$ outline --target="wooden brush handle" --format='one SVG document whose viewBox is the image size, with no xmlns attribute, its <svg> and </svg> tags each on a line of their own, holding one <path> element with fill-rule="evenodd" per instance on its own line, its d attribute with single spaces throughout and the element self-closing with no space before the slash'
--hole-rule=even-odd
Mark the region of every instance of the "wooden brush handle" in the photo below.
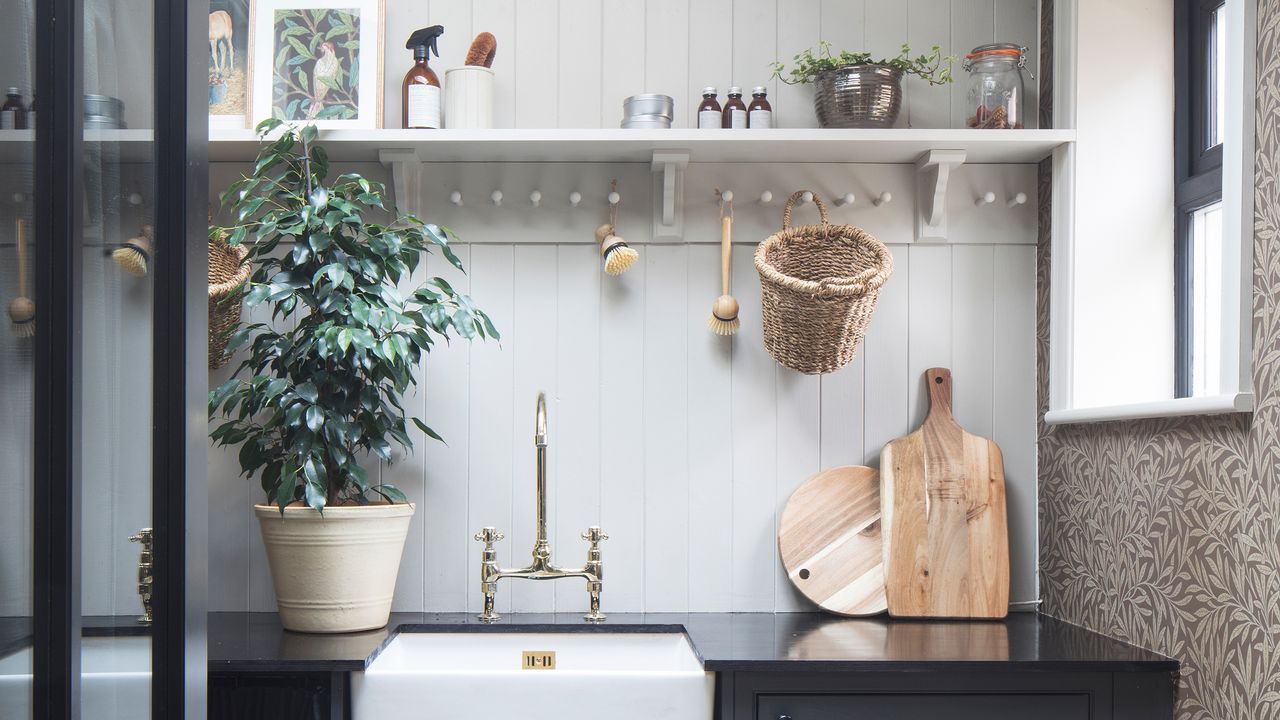
<svg viewBox="0 0 1280 720">
<path fill-rule="evenodd" d="M 17 260 L 18 284 L 18 297 L 28 297 L 27 286 L 27 254 L 26 231 L 26 219 L 18 218 L 15 223 L 16 229 L 16 237 L 15 241 Z"/>
<path fill-rule="evenodd" d="M 732 220 L 731 216 L 726 215 L 721 218 L 722 230 L 721 251 L 722 249 L 722 295 L 730 295 L 731 260 L 732 252 Z"/>
</svg>

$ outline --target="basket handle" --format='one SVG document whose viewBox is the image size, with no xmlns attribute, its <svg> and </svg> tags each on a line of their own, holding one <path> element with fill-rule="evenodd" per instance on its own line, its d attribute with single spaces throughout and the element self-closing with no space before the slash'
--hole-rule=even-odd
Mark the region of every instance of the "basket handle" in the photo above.
<svg viewBox="0 0 1280 720">
<path fill-rule="evenodd" d="M 829 225 L 828 219 L 827 208 L 818 195 L 812 191 L 800 190 L 791 194 L 784 207 L 782 230 L 790 229 L 791 225 L 791 218 L 794 207 L 800 200 L 806 192 L 809 192 L 819 212 L 821 225 L 825 226 Z"/>
</svg>

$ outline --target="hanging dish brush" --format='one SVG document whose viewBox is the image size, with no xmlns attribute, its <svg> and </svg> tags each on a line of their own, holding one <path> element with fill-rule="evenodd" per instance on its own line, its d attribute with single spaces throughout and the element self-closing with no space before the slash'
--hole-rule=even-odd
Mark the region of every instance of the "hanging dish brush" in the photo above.
<svg viewBox="0 0 1280 720">
<path fill-rule="evenodd" d="M 27 338 L 35 335 L 35 304 L 28 294 L 27 285 L 27 263 L 26 220 L 20 217 L 16 222 L 16 242 L 18 285 L 18 296 L 13 299 L 8 307 L 14 334 L 18 337 Z"/>
<path fill-rule="evenodd" d="M 720 199 L 721 213 L 720 218 L 722 234 L 721 243 L 721 266 L 722 294 L 715 301 L 711 315 L 708 320 L 708 328 L 717 335 L 728 336 L 737 332 L 740 326 L 739 313 L 739 303 L 730 293 L 731 262 L 732 256 L 732 192 L 726 192 L 722 194 L 717 190 Z"/>
<path fill-rule="evenodd" d="M 596 240 L 600 243 L 601 253 L 604 263 L 604 268 L 607 274 L 615 276 L 620 275 L 632 266 L 638 258 L 638 252 L 629 246 L 623 238 L 616 234 L 617 211 L 620 198 L 617 194 L 616 189 L 617 184 L 615 179 L 611 184 L 609 222 L 598 227 L 595 233 Z"/>
<path fill-rule="evenodd" d="M 111 252 L 112 259 L 126 272 L 137 277 L 143 277 L 147 275 L 149 262 L 154 248 L 154 228 L 150 225 L 143 225 L 141 229 L 141 235 L 127 240 L 118 248 Z"/>
</svg>

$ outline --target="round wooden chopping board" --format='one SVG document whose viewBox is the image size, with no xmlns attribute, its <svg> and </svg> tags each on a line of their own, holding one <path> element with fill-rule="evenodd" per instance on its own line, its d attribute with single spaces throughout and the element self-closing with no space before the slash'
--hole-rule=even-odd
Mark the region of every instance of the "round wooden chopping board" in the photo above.
<svg viewBox="0 0 1280 720">
<path fill-rule="evenodd" d="M 779 523 L 778 542 L 781 558 L 791 582 L 808 598 L 826 611 L 849 616 L 877 615 L 887 609 L 884 580 L 882 540 L 880 530 L 880 487 L 878 471 L 860 466 L 844 466 L 823 471 L 805 481 L 792 495 L 785 506 Z"/>
</svg>

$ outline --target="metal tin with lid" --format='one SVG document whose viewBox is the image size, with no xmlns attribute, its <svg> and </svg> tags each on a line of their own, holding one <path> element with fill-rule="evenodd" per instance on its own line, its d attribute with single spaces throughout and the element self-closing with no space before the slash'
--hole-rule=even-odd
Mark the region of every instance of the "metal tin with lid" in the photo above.
<svg viewBox="0 0 1280 720">
<path fill-rule="evenodd" d="M 963 60 L 962 67 L 969 75 L 966 123 L 969 128 L 992 129 L 1015 129 L 1024 127 L 1024 84 L 1023 71 L 1026 65 L 1027 47 L 1014 43 L 993 43 L 975 47 Z"/>
<path fill-rule="evenodd" d="M 629 118 L 641 116 L 660 116 L 670 119 L 674 117 L 674 101 L 671 96 L 650 93 L 631 96 L 624 100 L 624 117 Z"/>
</svg>

